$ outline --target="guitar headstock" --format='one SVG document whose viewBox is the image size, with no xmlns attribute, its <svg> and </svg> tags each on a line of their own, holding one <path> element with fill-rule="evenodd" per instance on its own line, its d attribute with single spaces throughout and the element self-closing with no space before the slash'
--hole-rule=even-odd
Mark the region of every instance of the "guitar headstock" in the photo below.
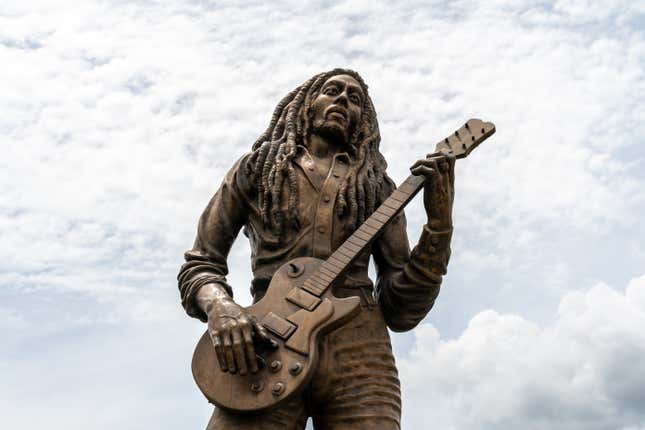
<svg viewBox="0 0 645 430">
<path fill-rule="evenodd" d="M 436 145 L 435 152 L 442 152 L 454 155 L 457 158 L 465 158 L 471 151 L 495 132 L 495 125 L 490 122 L 484 122 L 479 119 L 470 119 L 459 129 Z"/>
</svg>

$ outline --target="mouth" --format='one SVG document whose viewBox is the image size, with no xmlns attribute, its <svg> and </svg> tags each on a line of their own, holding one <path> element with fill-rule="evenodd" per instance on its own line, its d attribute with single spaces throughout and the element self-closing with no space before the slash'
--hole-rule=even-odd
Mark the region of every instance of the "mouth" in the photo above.
<svg viewBox="0 0 645 430">
<path fill-rule="evenodd" d="M 327 116 L 334 117 L 338 117 L 343 119 L 343 121 L 347 121 L 347 114 L 345 110 L 341 108 L 335 107 L 330 107 L 327 112 Z"/>
</svg>

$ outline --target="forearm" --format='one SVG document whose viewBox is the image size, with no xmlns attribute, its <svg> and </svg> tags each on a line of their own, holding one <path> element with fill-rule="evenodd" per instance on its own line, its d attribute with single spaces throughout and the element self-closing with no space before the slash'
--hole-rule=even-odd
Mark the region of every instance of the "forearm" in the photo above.
<svg viewBox="0 0 645 430">
<path fill-rule="evenodd" d="M 415 327 L 427 314 L 433 306 L 440 289 L 442 277 L 446 272 L 450 254 L 450 244 L 452 229 L 437 231 L 430 229 L 426 224 L 417 245 L 413 250 L 408 261 L 398 270 L 393 270 L 381 277 L 377 289 L 379 302 L 388 326 L 395 331 L 406 331 Z"/>
<path fill-rule="evenodd" d="M 182 304 L 188 314 L 203 321 L 207 321 L 206 307 L 209 303 L 208 297 L 213 298 L 213 286 L 204 288 L 208 285 L 214 285 L 226 293 L 229 297 L 233 296 L 232 290 L 225 280 L 228 273 L 227 257 L 234 240 L 247 219 L 249 198 L 245 189 L 249 185 L 244 175 L 244 163 L 247 156 L 243 156 L 227 174 L 218 190 L 212 198 L 200 218 L 196 239 L 192 249 L 184 254 L 185 261 L 180 270 L 178 277 L 178 285 L 180 292 Z"/>
</svg>

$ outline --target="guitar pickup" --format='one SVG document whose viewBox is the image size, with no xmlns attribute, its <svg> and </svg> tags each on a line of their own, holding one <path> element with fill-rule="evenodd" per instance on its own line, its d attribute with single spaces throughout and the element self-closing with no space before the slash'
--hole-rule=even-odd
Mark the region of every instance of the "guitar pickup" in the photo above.
<svg viewBox="0 0 645 430">
<path fill-rule="evenodd" d="M 305 310 L 311 311 L 316 308 L 321 301 L 319 298 L 298 287 L 294 287 L 288 294 L 286 297 L 286 300 Z"/>
<path fill-rule="evenodd" d="M 262 320 L 261 323 L 265 328 L 283 340 L 285 340 L 289 338 L 297 328 L 294 324 L 276 314 L 272 312 L 268 312 Z"/>
</svg>

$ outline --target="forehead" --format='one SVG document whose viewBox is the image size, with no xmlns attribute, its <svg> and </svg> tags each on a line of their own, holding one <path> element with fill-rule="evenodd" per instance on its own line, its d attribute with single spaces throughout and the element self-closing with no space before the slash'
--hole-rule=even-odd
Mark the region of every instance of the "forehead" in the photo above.
<svg viewBox="0 0 645 430">
<path fill-rule="evenodd" d="M 359 90 L 362 94 L 362 89 L 360 85 L 356 79 L 349 75 L 336 75 L 329 78 L 323 85 L 323 87 L 331 84 L 335 84 L 346 85 L 350 87 Z"/>
</svg>

